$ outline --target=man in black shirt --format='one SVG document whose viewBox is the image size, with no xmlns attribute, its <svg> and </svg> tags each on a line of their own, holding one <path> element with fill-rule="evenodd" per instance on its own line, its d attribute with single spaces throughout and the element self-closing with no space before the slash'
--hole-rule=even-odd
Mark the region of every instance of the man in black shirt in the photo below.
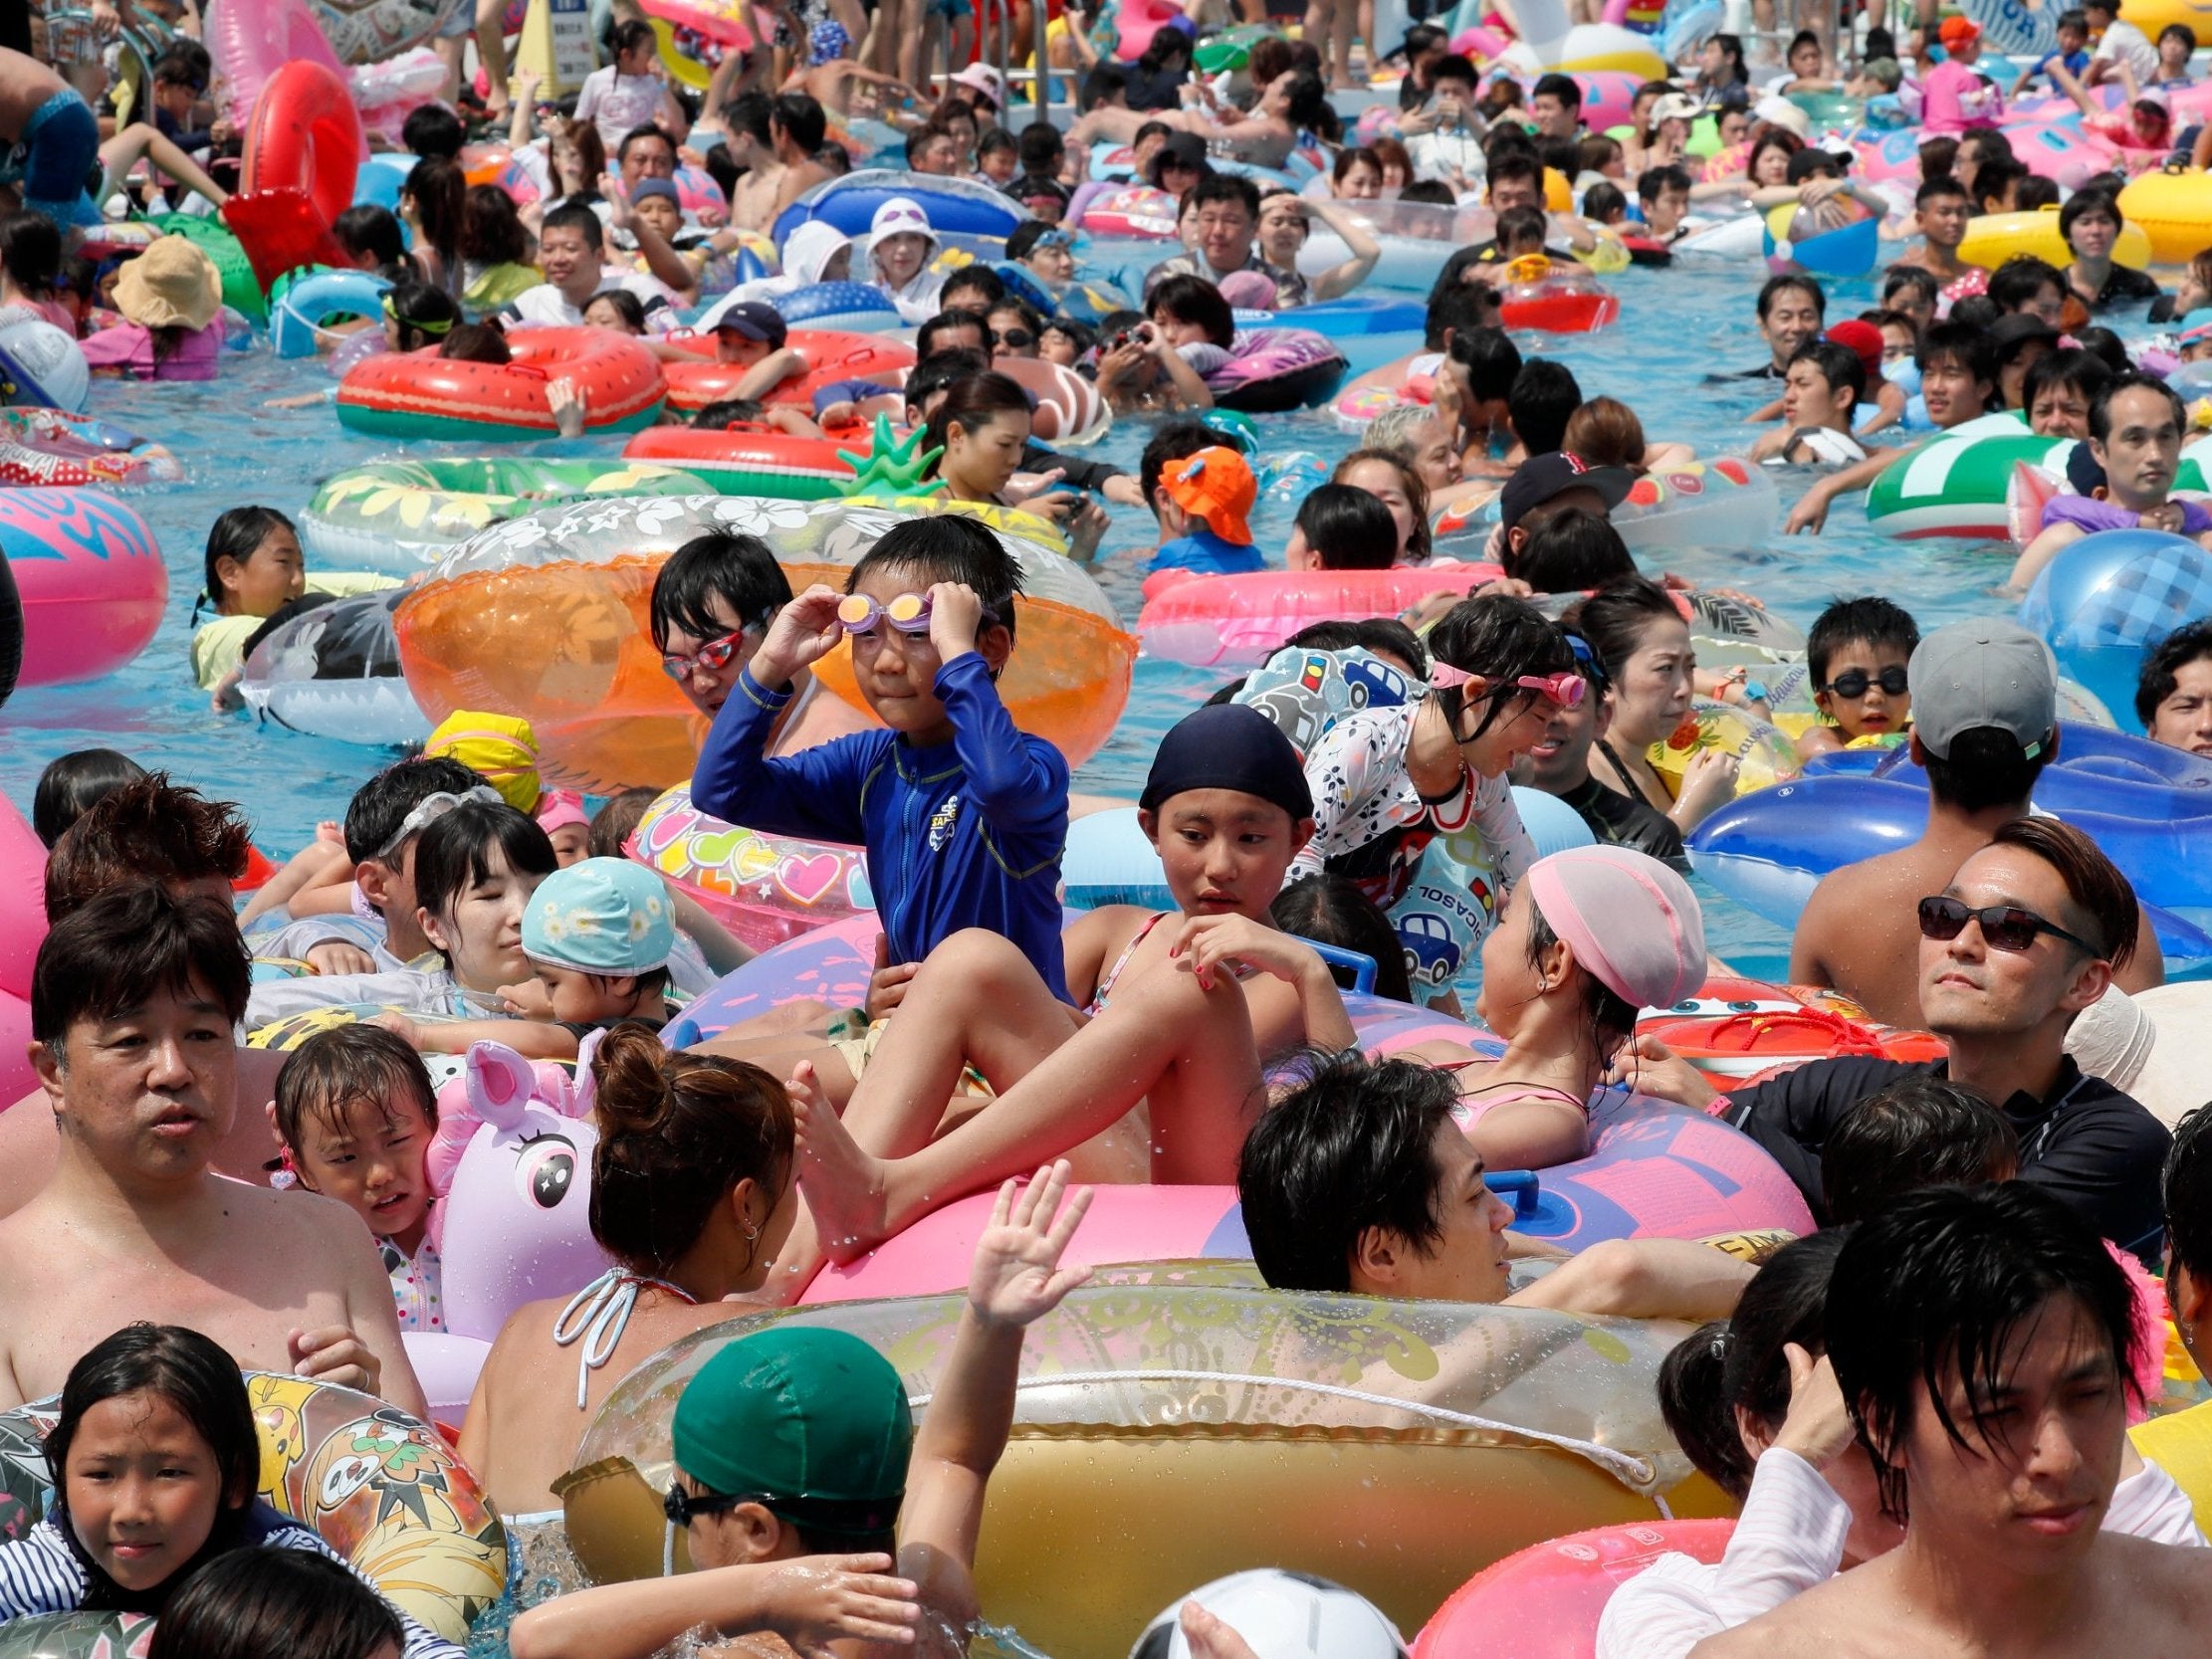
<svg viewBox="0 0 2212 1659">
<path fill-rule="evenodd" d="M 2000 826 L 1990 844 L 1965 860 L 1943 894 L 1919 899 L 1918 976 L 1923 1017 L 1950 1049 L 1947 1061 L 1918 1065 L 1852 1057 L 1812 1062 L 1766 1084 L 1720 1096 L 1662 1043 L 1639 1037 L 1615 1069 L 1643 1092 L 1713 1111 L 1760 1141 L 1793 1177 L 1817 1215 L 1824 1213 L 1820 1156 L 1828 1135 L 1869 1095 L 1915 1070 L 1944 1075 L 1997 1104 L 2019 1137 L 2021 1179 L 2044 1187 L 2076 1209 L 2113 1243 L 2154 1261 L 2163 1235 L 2160 1173 L 2171 1136 L 2144 1107 L 2103 1081 L 2083 1075 L 2064 1050 L 2067 1029 L 2110 985 L 2113 966 L 2133 951 L 2139 916 L 2131 888 L 2087 836 L 2055 818 L 2025 818 Z"/>
<path fill-rule="evenodd" d="M 1719 373 L 1708 378 L 1719 380 L 1785 380 L 1790 359 L 1803 344 L 1820 334 L 1825 320 L 1825 292 L 1813 277 L 1789 273 L 1769 278 L 1760 290 L 1756 304 L 1758 328 L 1770 346 L 1770 360 L 1752 369 Z"/>
</svg>

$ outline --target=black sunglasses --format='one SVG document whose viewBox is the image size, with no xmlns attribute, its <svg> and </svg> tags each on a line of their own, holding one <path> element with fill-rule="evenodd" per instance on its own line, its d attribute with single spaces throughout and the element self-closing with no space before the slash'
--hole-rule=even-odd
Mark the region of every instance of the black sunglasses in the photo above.
<svg viewBox="0 0 2212 1659">
<path fill-rule="evenodd" d="M 1909 686 L 1906 667 L 1892 664 L 1874 678 L 1857 669 L 1847 671 L 1828 684 L 1816 688 L 1817 691 L 1838 693 L 1849 701 L 1864 697 L 1872 685 L 1878 685 L 1886 696 L 1895 697 L 1903 695 Z"/>
<path fill-rule="evenodd" d="M 1917 908 L 1918 927 L 1924 938 L 1945 942 L 1958 937 L 1969 920 L 1977 923 L 1989 947 L 2015 953 L 2030 949 L 2039 935 L 2047 933 L 2072 943 L 2094 958 L 2101 958 L 2104 952 L 2085 939 L 2019 906 L 1998 906 L 1976 909 L 1947 896 L 1921 898 Z"/>
<path fill-rule="evenodd" d="M 669 1524 L 687 1529 L 695 1518 L 725 1512 L 751 1502 L 766 1507 L 771 1500 L 760 1494 L 704 1494 L 695 1496 L 687 1493 L 679 1483 L 672 1481 L 662 1499 L 663 1512 Z"/>
<path fill-rule="evenodd" d="M 1014 327 L 1002 331 L 991 330 L 987 336 L 991 344 L 1003 344 L 1015 349 L 1023 349 L 1036 342 L 1037 337 L 1023 327 Z"/>
</svg>

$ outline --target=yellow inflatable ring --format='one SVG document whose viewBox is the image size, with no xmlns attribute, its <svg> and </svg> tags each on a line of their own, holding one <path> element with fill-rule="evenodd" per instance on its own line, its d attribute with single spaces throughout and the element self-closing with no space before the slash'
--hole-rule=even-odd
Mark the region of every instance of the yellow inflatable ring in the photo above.
<svg viewBox="0 0 2212 1659">
<path fill-rule="evenodd" d="M 2117 202 L 2127 225 L 2140 228 L 2148 238 L 2153 258 L 2160 263 L 2186 264 L 2199 252 L 2212 246 L 2212 174 L 2185 171 L 2173 172 L 2162 171 L 2139 175 L 2122 189 Z"/>
<path fill-rule="evenodd" d="M 2058 208 L 1987 215 L 1972 218 L 1957 255 L 1967 263 L 1994 270 L 2009 258 L 2024 255 L 2040 258 L 2064 270 L 2075 258 L 2059 228 Z M 2129 218 L 2123 225 L 2111 256 L 2116 263 L 2139 271 L 2149 265 L 2153 257 L 2153 239 L 2143 226 Z M 2210 236 L 2196 245 L 2212 243 Z"/>
<path fill-rule="evenodd" d="M 1734 754 L 1740 762 L 1735 793 L 1741 795 L 1796 777 L 1801 769 L 1794 742 L 1785 731 L 1732 706 L 1699 698 L 1678 729 L 1647 750 L 1648 757 L 1671 795 L 1677 795 L 1690 760 L 1701 752 L 1716 751 Z"/>
</svg>

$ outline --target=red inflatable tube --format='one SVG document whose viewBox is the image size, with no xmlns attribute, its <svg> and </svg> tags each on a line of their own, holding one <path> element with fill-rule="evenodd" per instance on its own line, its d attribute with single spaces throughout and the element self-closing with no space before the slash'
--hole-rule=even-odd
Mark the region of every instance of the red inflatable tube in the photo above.
<svg viewBox="0 0 2212 1659">
<path fill-rule="evenodd" d="M 623 448 L 624 459 L 672 465 L 694 471 L 732 494 L 789 495 L 793 499 L 826 499 L 852 480 L 855 469 L 837 453 L 867 454 L 871 434 L 855 427 L 818 439 L 797 436 L 757 423 L 734 422 L 722 430 L 657 425 L 636 433 Z"/>
<path fill-rule="evenodd" d="M 1613 322 L 1620 314 L 1620 303 L 1614 295 L 1593 291 L 1562 293 L 1524 300 L 1506 300 L 1501 306 L 1501 320 L 1505 328 L 1567 333 L 1592 332 Z"/>
<path fill-rule="evenodd" d="M 1708 1565 L 1721 1559 L 1735 1524 L 1732 1520 L 1676 1520 L 1623 1524 L 1577 1533 L 1525 1549 L 1489 1566 L 1462 1585 L 1430 1620 L 1413 1644 L 1413 1659 L 1593 1659 L 1598 1623 L 1613 1592 L 1665 1554 L 1681 1554 Z"/>
<path fill-rule="evenodd" d="M 329 222 L 321 217 L 307 191 L 292 188 L 231 195 L 220 211 L 223 219 L 246 253 L 260 287 L 266 292 L 288 273 L 306 266 L 320 265 L 343 268 L 351 259 L 331 233 Z"/>
<path fill-rule="evenodd" d="M 781 380 L 760 402 L 811 410 L 814 391 L 843 380 L 871 380 L 889 387 L 899 386 L 917 359 L 913 346 L 877 335 L 844 331 L 794 329 L 789 332 L 786 345 L 800 351 L 809 365 L 805 373 Z M 697 364 L 674 362 L 667 364 L 668 402 L 671 408 L 690 413 L 732 396 L 747 368 L 713 361 L 713 341 L 680 339 L 669 342 L 702 356 Z"/>
<path fill-rule="evenodd" d="M 244 194 L 291 189 L 306 191 L 326 228 L 352 204 L 358 168 L 365 151 L 361 126 L 347 87 L 326 67 L 311 61 L 293 61 L 282 66 L 266 83 L 246 128 L 241 176 Z"/>
<path fill-rule="evenodd" d="M 652 422 L 667 392 L 658 361 L 648 348 L 630 336 L 592 327 L 518 328 L 509 338 L 514 361 L 501 365 L 440 358 L 433 347 L 409 353 L 385 352 L 365 358 L 346 373 L 336 398 L 339 422 L 352 430 L 397 437 L 477 437 L 494 428 L 520 434 L 554 433 L 557 427 L 547 398 L 550 380 L 570 378 L 585 400 L 585 430 L 629 430 Z"/>
<path fill-rule="evenodd" d="M 1425 566 L 1382 569 L 1293 571 L 1272 569 L 1228 575 L 1201 574 L 1185 570 L 1158 571 L 1144 580 L 1145 601 L 1136 628 L 1146 656 L 1198 666 L 1259 665 L 1288 637 L 1319 621 L 1396 617 L 1433 593 L 1462 594 L 1503 574 L 1497 564 L 1440 562 Z"/>
</svg>

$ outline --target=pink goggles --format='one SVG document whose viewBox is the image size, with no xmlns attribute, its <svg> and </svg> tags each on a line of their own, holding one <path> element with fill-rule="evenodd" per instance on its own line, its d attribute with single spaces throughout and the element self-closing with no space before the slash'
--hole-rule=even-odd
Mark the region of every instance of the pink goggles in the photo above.
<svg viewBox="0 0 2212 1659">
<path fill-rule="evenodd" d="M 1522 676 L 1508 682 L 1492 683 L 1485 695 L 1495 697 L 1514 690 L 1532 691 L 1555 705 L 1567 708 L 1579 707 L 1587 694 L 1588 682 L 1581 674 L 1562 672 L 1546 676 Z M 1458 688 L 1480 678 L 1445 662 L 1438 661 L 1432 663 L 1429 679 L 1433 688 Z"/>
</svg>

